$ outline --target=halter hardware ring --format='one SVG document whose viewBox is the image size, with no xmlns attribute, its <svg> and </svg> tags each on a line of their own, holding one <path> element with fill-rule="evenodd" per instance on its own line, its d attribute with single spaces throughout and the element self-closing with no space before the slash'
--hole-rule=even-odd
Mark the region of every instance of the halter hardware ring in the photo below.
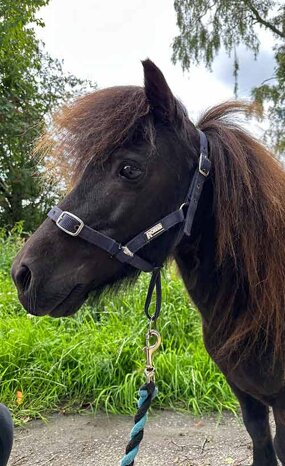
<svg viewBox="0 0 285 466">
<path fill-rule="evenodd" d="M 84 226 L 84 222 L 78 217 L 72 213 L 71 213 L 67 211 L 63 211 L 58 218 L 56 222 L 56 225 L 63 231 L 71 236 L 75 237 L 79 235 L 82 230 Z M 65 216 L 71 218 L 77 222 L 78 222 L 78 225 L 75 224 L 76 229 L 75 231 L 71 231 L 67 228 L 63 226 L 60 222 L 64 219 Z"/>
<path fill-rule="evenodd" d="M 188 202 L 184 202 L 180 205 L 179 210 L 183 210 L 185 206 L 188 206 L 190 204 Z"/>
<path fill-rule="evenodd" d="M 204 177 L 208 177 L 208 176 L 210 172 L 210 168 L 206 168 L 205 165 L 203 167 L 203 162 L 207 162 L 208 160 L 206 156 L 205 158 L 205 155 L 201 153 L 200 155 L 199 162 L 199 173 L 203 175 Z"/>
</svg>

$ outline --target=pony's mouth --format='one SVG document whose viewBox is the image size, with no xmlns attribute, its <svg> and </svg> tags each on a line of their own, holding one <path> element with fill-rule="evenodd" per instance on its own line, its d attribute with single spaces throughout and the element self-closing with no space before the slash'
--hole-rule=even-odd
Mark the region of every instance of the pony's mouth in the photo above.
<svg viewBox="0 0 285 466">
<path fill-rule="evenodd" d="M 55 308 L 48 312 L 48 315 L 54 318 L 62 317 L 66 317 L 75 314 L 83 304 L 86 300 L 88 296 L 88 292 L 82 292 L 82 285 L 76 285 L 61 303 L 56 306 Z"/>
<path fill-rule="evenodd" d="M 82 305 L 88 297 L 88 292 L 84 286 L 79 284 L 72 288 L 70 292 L 58 303 L 53 307 L 48 307 L 47 305 L 49 300 L 48 297 L 40 299 L 41 301 L 45 301 L 46 305 L 42 306 L 40 304 L 28 302 L 27 301 L 24 296 L 20 296 L 20 301 L 25 308 L 29 314 L 36 316 L 43 316 L 48 315 L 55 318 L 69 316 L 75 313 Z"/>
</svg>

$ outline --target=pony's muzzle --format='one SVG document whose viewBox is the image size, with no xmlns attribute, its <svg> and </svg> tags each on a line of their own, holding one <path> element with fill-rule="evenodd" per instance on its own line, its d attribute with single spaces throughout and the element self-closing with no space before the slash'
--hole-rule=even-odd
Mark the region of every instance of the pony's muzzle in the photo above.
<svg viewBox="0 0 285 466">
<path fill-rule="evenodd" d="M 18 266 L 13 267 L 12 272 L 12 277 L 17 288 L 19 292 L 19 293 L 24 294 L 28 292 L 31 285 L 32 277 L 32 273 L 30 269 L 27 265 L 23 264 L 21 264 Z"/>
</svg>

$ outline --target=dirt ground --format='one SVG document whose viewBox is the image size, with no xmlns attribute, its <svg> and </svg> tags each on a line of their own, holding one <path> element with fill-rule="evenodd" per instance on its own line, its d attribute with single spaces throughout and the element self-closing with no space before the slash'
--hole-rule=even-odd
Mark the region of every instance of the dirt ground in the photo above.
<svg viewBox="0 0 285 466">
<path fill-rule="evenodd" d="M 9 466 L 105 466 L 119 465 L 119 461 L 124 450 L 132 424 L 132 418 L 123 416 L 110 416 L 100 413 L 95 415 L 55 415 L 49 418 L 48 422 L 38 421 L 32 421 L 23 428 L 17 428 L 15 432 L 15 444 Z M 145 431 L 145 435 L 136 464 L 138 466 L 245 466 L 251 464 L 251 450 L 250 441 L 240 420 L 233 416 L 227 414 L 220 417 L 197 418 L 189 415 L 165 411 L 153 413 L 150 417 Z"/>
</svg>

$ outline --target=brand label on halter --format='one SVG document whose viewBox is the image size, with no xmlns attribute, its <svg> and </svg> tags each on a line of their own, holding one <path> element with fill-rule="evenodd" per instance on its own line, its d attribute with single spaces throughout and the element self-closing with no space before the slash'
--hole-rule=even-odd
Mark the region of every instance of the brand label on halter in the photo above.
<svg viewBox="0 0 285 466">
<path fill-rule="evenodd" d="M 145 234 L 148 240 L 151 239 L 162 232 L 163 230 L 164 232 L 164 228 L 161 223 L 159 223 L 151 228 L 145 232 Z"/>
</svg>

